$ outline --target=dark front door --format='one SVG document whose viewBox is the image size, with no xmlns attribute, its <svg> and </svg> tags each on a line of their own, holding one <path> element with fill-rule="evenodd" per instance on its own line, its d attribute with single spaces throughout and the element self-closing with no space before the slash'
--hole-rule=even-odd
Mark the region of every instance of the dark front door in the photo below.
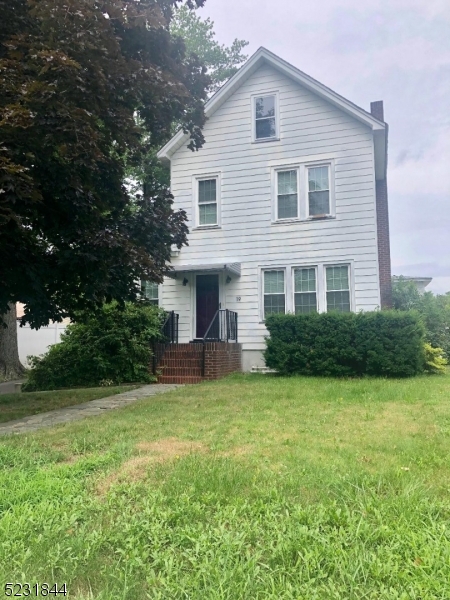
<svg viewBox="0 0 450 600">
<path fill-rule="evenodd" d="M 219 308 L 219 275 L 198 275 L 196 279 L 196 338 L 203 338 L 216 313 Z"/>
</svg>

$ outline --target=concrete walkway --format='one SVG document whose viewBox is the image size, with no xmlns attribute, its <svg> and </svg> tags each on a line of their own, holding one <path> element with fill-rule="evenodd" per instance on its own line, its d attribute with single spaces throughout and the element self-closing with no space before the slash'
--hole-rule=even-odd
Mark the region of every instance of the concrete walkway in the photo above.
<svg viewBox="0 0 450 600">
<path fill-rule="evenodd" d="M 140 399 L 145 398 L 173 390 L 182 386 L 174 384 L 152 384 L 133 390 L 103 398 L 68 407 L 34 415 L 5 423 L 0 425 L 0 435 L 28 433 L 31 433 L 40 429 L 82 419 L 88 417 L 102 414 L 106 411 L 129 405 Z"/>
</svg>

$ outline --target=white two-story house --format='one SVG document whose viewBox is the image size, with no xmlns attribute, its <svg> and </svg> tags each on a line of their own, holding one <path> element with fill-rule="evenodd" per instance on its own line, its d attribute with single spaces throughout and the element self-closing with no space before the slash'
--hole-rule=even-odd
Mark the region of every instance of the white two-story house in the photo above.
<svg viewBox="0 0 450 600">
<path fill-rule="evenodd" d="M 384 122 L 382 102 L 372 102 L 370 113 L 360 108 L 262 47 L 206 104 L 205 146 L 195 153 L 187 148 L 188 136 L 179 131 L 157 155 L 171 167 L 171 186 L 176 208 L 185 209 L 189 220 L 189 245 L 173 255 L 173 275 L 158 287 L 150 286 L 148 291 L 162 307 L 179 315 L 179 343 L 203 338 L 218 309 L 228 309 L 238 314 L 238 333 L 244 371 L 262 365 L 267 332 L 264 322 L 267 314 L 290 312 L 295 313 L 374 310 L 390 304 L 390 264 L 386 177 L 387 157 L 387 126 Z"/>
</svg>

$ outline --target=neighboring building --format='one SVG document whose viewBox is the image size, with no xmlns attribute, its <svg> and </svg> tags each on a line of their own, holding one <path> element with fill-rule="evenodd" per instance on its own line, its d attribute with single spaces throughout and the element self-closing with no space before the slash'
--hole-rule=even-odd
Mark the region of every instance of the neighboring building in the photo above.
<svg viewBox="0 0 450 600">
<path fill-rule="evenodd" d="M 28 359 L 29 356 L 39 356 L 45 354 L 51 345 L 59 343 L 62 335 L 66 329 L 69 319 L 65 319 L 62 323 L 51 322 L 48 326 L 43 327 L 37 330 L 31 328 L 29 324 L 20 327 L 19 319 L 24 315 L 24 305 L 20 303 L 16 304 L 17 316 L 17 330 L 19 359 L 25 366 L 29 366 Z"/>
<path fill-rule="evenodd" d="M 262 47 L 206 104 L 205 146 L 196 153 L 187 149 L 188 136 L 179 131 L 159 153 L 159 158 L 171 167 L 171 186 L 175 199 L 174 207 L 186 210 L 189 221 L 189 246 L 173 254 L 174 277 L 166 279 L 156 292 L 161 306 L 179 314 L 179 342 L 203 338 L 218 309 L 229 309 L 238 313 L 238 335 L 242 346 L 244 371 L 263 364 L 266 332 L 264 317 L 270 313 L 374 310 L 391 304 L 391 279 L 386 176 L 388 127 L 383 121 L 383 102 L 372 102 L 370 114 L 266 50 Z"/>
<path fill-rule="evenodd" d="M 432 279 L 431 277 L 423 277 L 403 276 L 392 276 L 393 281 L 401 280 L 410 281 L 414 283 L 420 295 L 425 292 L 425 288 L 431 283 Z"/>
</svg>

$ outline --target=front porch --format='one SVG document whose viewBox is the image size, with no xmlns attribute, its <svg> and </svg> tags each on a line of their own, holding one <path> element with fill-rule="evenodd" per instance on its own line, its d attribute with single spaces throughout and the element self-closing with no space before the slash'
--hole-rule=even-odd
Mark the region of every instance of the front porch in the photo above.
<svg viewBox="0 0 450 600">
<path fill-rule="evenodd" d="M 179 315 L 173 311 L 167 314 L 162 333 L 165 341 L 155 345 L 152 369 L 154 374 L 158 376 L 158 383 L 194 384 L 202 381 L 218 379 L 234 372 L 242 372 L 242 347 L 238 340 L 238 315 L 234 311 L 218 309 L 202 337 L 198 337 L 188 343 L 179 343 L 178 327 L 179 321 Z"/>
<path fill-rule="evenodd" d="M 193 384 L 209 380 L 215 380 L 234 372 L 242 371 L 242 351 L 241 344 L 235 343 L 231 344 L 224 342 L 207 342 L 203 343 L 171 344 L 165 352 L 157 369 L 159 383 Z"/>
</svg>

